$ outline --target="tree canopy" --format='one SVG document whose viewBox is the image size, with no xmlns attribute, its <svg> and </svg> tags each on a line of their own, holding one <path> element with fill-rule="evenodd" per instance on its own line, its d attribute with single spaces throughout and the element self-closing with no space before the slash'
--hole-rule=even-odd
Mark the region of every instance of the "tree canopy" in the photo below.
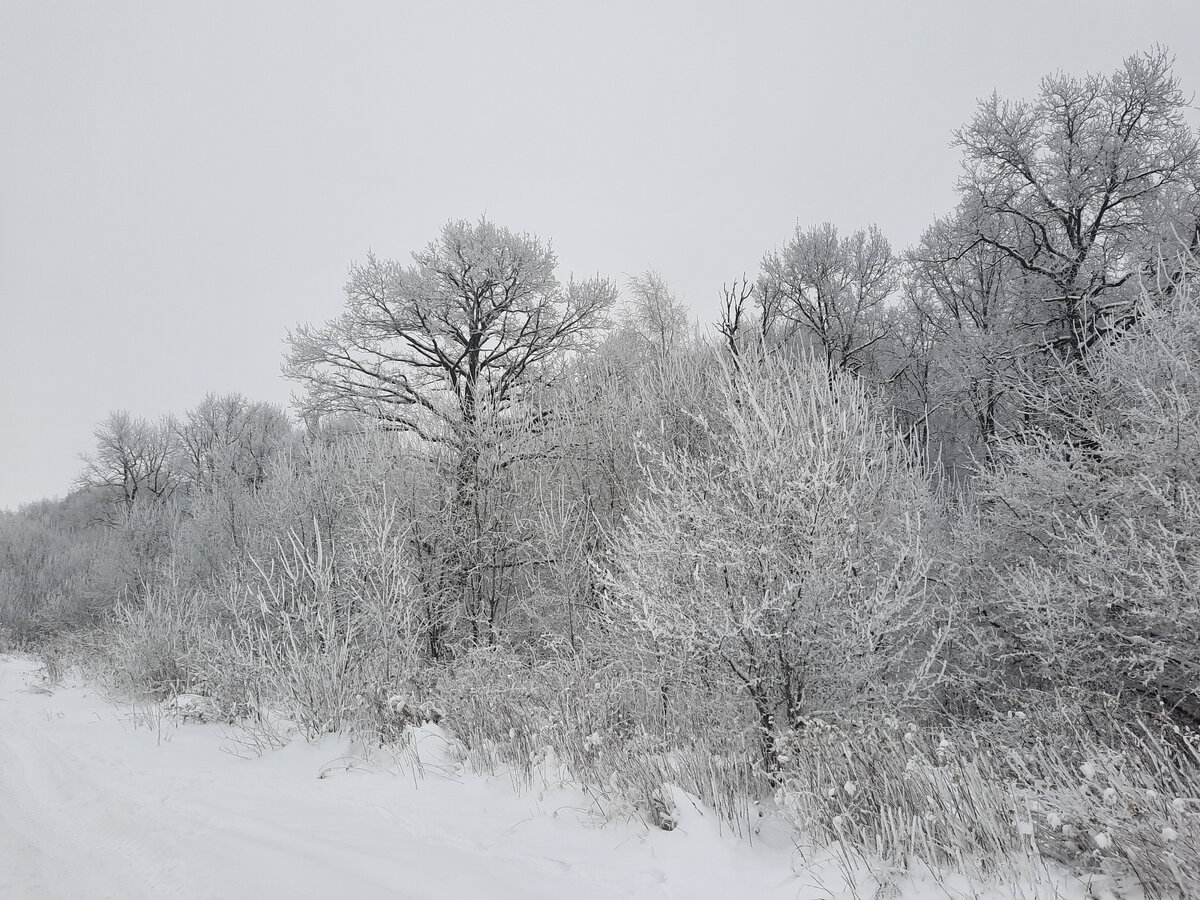
<svg viewBox="0 0 1200 900">
<path fill-rule="evenodd" d="M 617 287 L 603 278 L 562 282 L 556 277 L 557 258 L 549 244 L 532 235 L 513 232 L 482 218 L 479 222 L 453 221 L 442 228 L 440 235 L 406 265 L 369 254 L 365 263 L 352 266 L 346 288 L 346 305 L 342 315 L 320 327 L 301 325 L 289 334 L 290 352 L 283 370 L 308 390 L 300 405 L 305 415 L 345 412 L 360 413 L 429 438 L 442 438 L 476 422 L 484 407 L 502 408 L 522 385 L 552 376 L 556 362 L 584 345 L 601 325 L 617 295 Z"/>
</svg>

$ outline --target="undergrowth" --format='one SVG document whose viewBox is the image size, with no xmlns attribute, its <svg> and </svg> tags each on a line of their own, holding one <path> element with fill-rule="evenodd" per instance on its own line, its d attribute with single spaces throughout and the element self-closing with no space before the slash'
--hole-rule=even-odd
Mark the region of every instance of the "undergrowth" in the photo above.
<svg viewBox="0 0 1200 900">
<path fill-rule="evenodd" d="M 507 775 L 522 790 L 548 778 L 580 787 L 591 797 L 599 820 L 634 817 L 666 831 L 678 825 L 674 788 L 696 796 L 736 834 L 753 841 L 764 814 L 784 819 L 810 845 L 838 855 L 849 877 L 864 870 L 879 885 L 920 869 L 957 873 L 975 884 L 1006 884 L 1028 892 L 1054 867 L 1156 897 L 1200 897 L 1200 751 L 1196 738 L 1160 720 L 1140 719 L 1104 698 L 1029 696 L 1026 711 L 990 721 L 943 721 L 941 728 L 884 717 L 868 722 L 807 721 L 803 727 L 774 735 L 772 767 L 764 768 L 756 716 L 737 692 L 673 679 L 636 657 L 562 643 L 522 648 L 466 647 L 437 663 L 422 661 L 409 640 L 412 598 L 404 580 L 389 579 L 387 590 L 364 591 L 362 573 L 335 563 L 332 548 L 292 540 L 272 562 L 206 590 L 186 590 L 169 576 L 139 600 L 121 600 L 103 629 L 41 648 L 47 677 L 58 679 L 76 661 L 118 695 L 163 700 L 186 692 L 203 695 L 215 718 L 241 725 L 244 746 L 260 753 L 286 742 L 288 727 L 310 741 L 330 732 L 351 733 L 369 747 L 405 748 L 415 726 L 436 723 L 457 745 L 456 753 L 476 772 Z"/>
</svg>

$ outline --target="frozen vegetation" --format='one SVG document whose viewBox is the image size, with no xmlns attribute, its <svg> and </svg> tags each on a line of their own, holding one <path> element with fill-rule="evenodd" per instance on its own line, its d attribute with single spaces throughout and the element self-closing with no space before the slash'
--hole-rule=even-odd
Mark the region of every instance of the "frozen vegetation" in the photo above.
<svg viewBox="0 0 1200 900">
<path fill-rule="evenodd" d="M 281 743 L 291 726 L 276 720 L 267 748 L 263 729 L 236 730 L 208 720 L 212 706 L 194 695 L 180 695 L 168 702 L 111 703 L 85 681 L 51 684 L 35 662 L 22 656 L 0 657 L 0 896 L 19 898 L 230 898 L 345 896 L 359 898 L 538 898 L 680 897 L 845 898 L 874 895 L 880 874 L 829 849 L 799 848 L 776 810 L 739 835 L 711 808 L 676 786 L 664 784 L 659 799 L 670 811 L 670 831 L 629 809 L 613 810 L 548 752 L 514 780 L 510 767 L 472 768 L 465 748 L 435 724 L 414 725 L 386 748 L 371 748 L 345 734 Z M 899 899 L 943 896 L 1080 898 L 1111 895 L 1106 879 L 1073 877 L 1060 867 L 1031 865 L 1021 881 L 1005 889 L 920 866 L 894 877 Z"/>
<path fill-rule="evenodd" d="M 415 726 L 402 743 L 374 753 L 345 735 L 291 743 L 260 756 L 250 737 L 205 720 L 200 708 L 163 703 L 111 704 L 85 683 L 47 686 L 28 659 L 5 657 L 0 669 L 0 896 L 15 898 L 193 898 L 318 897 L 392 898 L 685 896 L 690 897 L 795 896 L 792 848 L 783 829 L 750 840 L 733 838 L 717 816 L 680 794 L 679 828 L 674 834 L 647 827 L 634 817 L 608 823 L 592 798 L 548 759 L 539 765 L 534 782 L 518 793 L 507 775 L 472 773 L 458 745 L 435 725 Z M 813 875 L 837 878 L 834 869 Z"/>
<path fill-rule="evenodd" d="M 985 100 L 956 137 L 964 162 L 959 205 L 902 254 L 876 229 L 802 228 L 764 258 L 759 274 L 725 287 L 722 320 L 704 334 L 653 270 L 626 281 L 560 279 L 548 242 L 486 220 L 450 222 L 407 263 L 371 256 L 351 269 L 340 314 L 290 332 L 283 372 L 300 387 L 297 415 L 236 395 L 210 396 L 181 416 L 151 422 L 120 410 L 103 421 L 72 493 L 0 515 L 0 653 L 0 708 L 0 891 L 19 896 L 157 896 L 1200 897 L 1200 149 L 1166 53 L 1133 56 L 1111 76 L 1050 76 L 1032 101 Z"/>
</svg>

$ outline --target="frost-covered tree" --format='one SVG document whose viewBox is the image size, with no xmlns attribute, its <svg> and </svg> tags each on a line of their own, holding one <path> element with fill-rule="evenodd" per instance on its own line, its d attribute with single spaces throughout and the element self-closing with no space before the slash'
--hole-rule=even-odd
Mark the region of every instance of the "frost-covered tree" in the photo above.
<svg viewBox="0 0 1200 900">
<path fill-rule="evenodd" d="M 277 472 L 294 450 L 299 450 L 299 437 L 286 412 L 276 405 L 248 400 L 240 394 L 210 395 L 185 413 L 176 430 L 180 446 L 179 469 L 188 493 L 188 518 L 184 540 L 188 545 L 187 564 L 176 558 L 178 572 L 215 576 L 245 549 L 247 533 L 255 527 L 251 510 L 253 495 L 263 488 L 271 472 Z"/>
<path fill-rule="evenodd" d="M 548 244 L 532 235 L 515 233 L 482 218 L 479 222 L 453 221 L 409 265 L 369 255 L 366 263 L 352 266 L 346 288 L 346 307 L 341 316 L 320 327 L 301 325 L 291 332 L 285 372 L 308 390 L 301 409 L 319 415 L 334 412 L 359 413 L 436 440 L 461 437 L 491 409 L 504 407 L 524 384 L 546 374 L 564 355 L 585 345 L 604 320 L 618 290 L 603 278 L 561 283 L 555 273 L 557 258 Z"/>
<path fill-rule="evenodd" d="M 884 702 L 899 703 L 921 688 L 938 641 L 937 615 L 925 581 L 930 558 L 921 533 L 931 506 L 928 485 L 913 458 L 879 421 L 856 378 L 830 377 L 820 361 L 795 368 L 747 365 L 721 379 L 717 412 L 707 424 L 714 436 L 708 453 L 665 452 L 645 461 L 647 484 L 617 534 L 603 575 L 614 622 L 630 624 L 634 643 L 684 669 L 705 670 L 718 678 L 732 678 L 751 703 L 767 744 L 777 730 L 802 726 L 807 717 L 846 714 Z"/>
<path fill-rule="evenodd" d="M 830 371 L 860 372 L 867 363 L 870 350 L 885 337 L 892 325 L 886 303 L 899 286 L 899 265 L 886 238 L 875 225 L 842 238 L 834 225 L 827 223 L 807 230 L 798 229 L 787 245 L 765 255 L 755 292 L 765 335 L 774 332 L 784 338 L 797 333 L 824 360 Z"/>
<path fill-rule="evenodd" d="M 686 341 L 688 332 L 688 308 L 678 300 L 661 274 L 651 268 L 643 272 L 627 279 L 628 298 L 622 317 L 622 330 L 629 333 L 642 351 L 648 349 L 661 356 L 665 356 Z"/>
<path fill-rule="evenodd" d="M 1028 278 L 1008 256 L 992 246 L 976 242 L 958 216 L 936 221 L 907 255 L 908 274 L 904 294 L 913 328 L 921 338 L 910 342 L 910 352 L 902 362 L 903 377 L 915 384 L 920 381 L 918 393 L 924 405 L 929 440 L 937 444 L 945 462 L 952 464 L 965 453 L 986 459 L 1008 421 L 1015 405 L 1014 394 L 1027 370 L 1026 360 L 1043 350 L 1040 323 L 1026 319 Z"/>
<path fill-rule="evenodd" d="M 1043 385 L 1030 387 L 1027 402 L 1047 411 L 1036 425 L 998 445 L 994 467 L 979 483 L 990 542 L 989 563 L 999 576 L 992 599 L 993 621 L 1007 634 L 1008 652 L 1035 685 L 1073 687 L 1126 696 L 1167 710 L 1192 725 L 1200 723 L 1200 526 L 1200 300 L 1195 279 L 1196 259 L 1185 254 L 1183 264 L 1163 268 L 1170 276 L 1143 284 L 1134 326 L 1093 349 L 1084 362 Z"/>
<path fill-rule="evenodd" d="M 442 466 L 451 488 L 439 532 L 445 538 L 429 548 L 463 600 L 473 641 L 494 640 L 508 572 L 515 563 L 495 512 L 505 509 L 497 494 L 512 488 L 511 466 L 526 435 L 542 423 L 517 405 L 531 386 L 552 383 L 569 360 L 604 326 L 618 290 L 605 279 L 560 282 L 555 271 L 558 260 L 548 244 L 532 235 L 515 233 L 486 220 L 452 222 L 407 266 L 370 255 L 365 264 L 351 267 L 343 315 L 321 327 L 301 326 L 292 332 L 285 373 L 308 389 L 301 408 L 308 419 L 337 412 L 358 414 L 419 436 Z"/>
<path fill-rule="evenodd" d="M 157 423 L 133 416 L 126 410 L 111 412 L 96 428 L 94 434 L 96 443 L 93 451 L 83 456 L 85 467 L 79 479 L 81 486 L 102 489 L 116 508 L 127 510 L 137 502 L 162 501 L 170 497 L 180 483 L 179 448 L 174 420 L 169 417 Z"/>
<path fill-rule="evenodd" d="M 285 410 L 273 404 L 251 401 L 239 394 L 218 395 L 209 393 L 200 404 L 188 411 L 178 429 L 178 435 L 183 447 L 182 464 L 186 478 L 193 486 L 210 489 L 217 483 L 230 478 L 252 488 L 262 484 L 275 457 L 290 447 L 295 432 Z"/>
<path fill-rule="evenodd" d="M 1044 78 L 1034 101 L 1011 101 L 995 95 L 981 102 L 974 118 L 955 136 L 964 153 L 964 173 L 960 181 L 965 222 L 976 241 L 1002 252 L 1026 273 L 1043 281 L 1040 297 L 1047 341 L 1065 358 L 1076 359 L 1127 315 L 1135 292 L 1121 289 L 1141 269 L 1151 242 L 1161 233 L 1163 206 L 1193 189 L 1200 155 L 1197 136 L 1184 117 L 1189 102 L 1172 73 L 1172 59 L 1161 49 L 1128 58 L 1112 75 L 1076 77 L 1060 73 Z"/>
</svg>

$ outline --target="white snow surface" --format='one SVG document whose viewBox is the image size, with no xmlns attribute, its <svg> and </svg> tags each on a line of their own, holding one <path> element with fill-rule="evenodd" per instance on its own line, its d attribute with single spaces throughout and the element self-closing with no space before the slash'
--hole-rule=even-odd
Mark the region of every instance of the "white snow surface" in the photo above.
<svg viewBox="0 0 1200 900">
<path fill-rule="evenodd" d="M 343 737 L 310 743 L 299 740 L 259 756 L 245 752 L 233 730 L 192 717 L 198 699 L 151 707 L 111 703 L 86 682 L 44 688 L 34 659 L 0 655 L 0 899 L 11 900 L 54 898 L 471 898 L 838 898 L 852 895 L 832 857 L 801 856 L 786 829 L 768 818 L 753 842 L 734 835 L 709 811 L 675 788 L 680 825 L 667 833 L 633 818 L 603 822 L 585 791 L 551 777 L 530 790 L 518 791 L 507 776 L 470 773 L 459 763 L 451 742 L 434 726 L 413 735 L 423 760 L 420 773 L 410 764 L 383 765 Z M 948 896 L 943 887 L 909 878 L 898 893 L 904 897 Z M 1083 896 L 1078 884 L 1059 896 Z"/>
<path fill-rule="evenodd" d="M 424 761 L 420 775 L 398 761 L 389 769 L 365 760 L 350 741 L 334 736 L 313 744 L 298 740 L 260 757 L 243 752 L 230 729 L 168 712 L 194 708 L 195 700 L 165 704 L 162 718 L 151 708 L 109 703 L 90 685 L 75 683 L 44 692 L 33 659 L 0 656 L 0 898 L 439 898 L 796 897 L 801 884 L 793 847 L 782 833 L 753 846 L 730 835 L 707 809 L 682 810 L 680 828 L 667 833 L 635 821 L 601 824 L 586 793 L 564 784 L 517 792 L 508 777 L 472 775 L 454 762 L 448 740 L 434 727 L 416 733 Z"/>
</svg>

